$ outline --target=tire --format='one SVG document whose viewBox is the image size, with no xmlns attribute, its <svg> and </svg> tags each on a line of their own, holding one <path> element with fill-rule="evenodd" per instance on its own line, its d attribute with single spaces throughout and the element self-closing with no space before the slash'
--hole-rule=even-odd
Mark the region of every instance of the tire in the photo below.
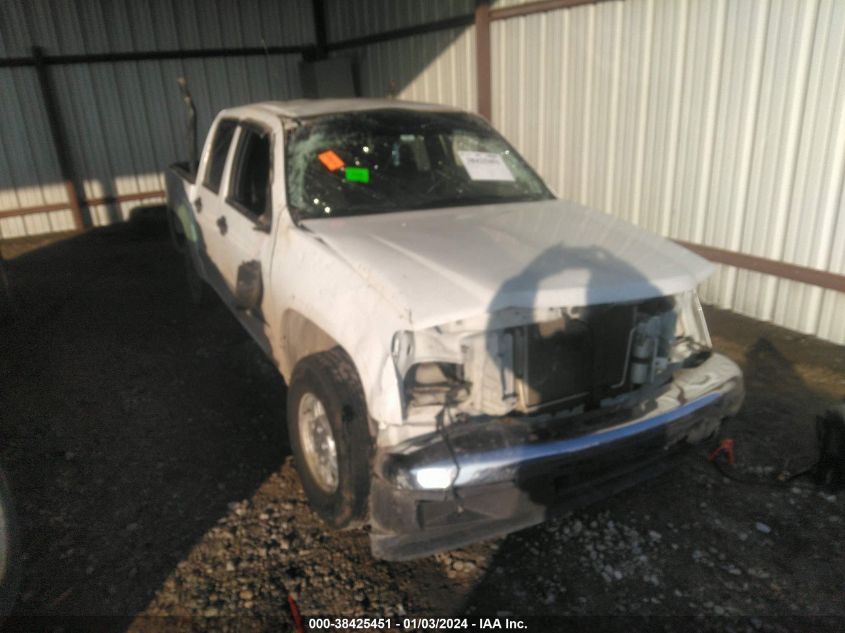
<svg viewBox="0 0 845 633">
<path fill-rule="evenodd" d="M 349 356 L 340 347 L 329 351 L 307 357 L 298 363 L 293 374 L 287 400 L 287 416 L 290 441 L 295 463 L 303 488 L 313 509 L 330 526 L 336 529 L 358 527 L 366 520 L 372 467 L 373 443 L 369 428 L 366 403 L 357 372 Z M 313 416 L 309 408 L 314 398 L 321 404 L 325 415 L 318 425 L 329 426 L 336 455 L 335 486 L 331 486 L 331 477 L 326 477 L 326 468 L 321 468 L 317 456 L 331 451 L 309 451 L 309 429 L 315 426 L 306 419 Z"/>
<path fill-rule="evenodd" d="M 188 294 L 189 299 L 192 304 L 198 306 L 205 306 L 210 303 L 211 293 L 209 286 L 206 282 L 200 275 L 193 260 L 192 252 L 190 248 L 186 247 L 183 251 Z"/>
<path fill-rule="evenodd" d="M 20 577 L 20 553 L 18 523 L 11 492 L 5 472 L 0 467 L 0 622 L 10 614 L 16 600 Z"/>
</svg>

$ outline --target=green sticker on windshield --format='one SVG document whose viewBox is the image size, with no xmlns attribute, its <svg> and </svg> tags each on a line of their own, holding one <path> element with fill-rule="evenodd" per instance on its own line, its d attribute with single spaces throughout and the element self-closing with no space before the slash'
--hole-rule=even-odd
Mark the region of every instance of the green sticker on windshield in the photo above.
<svg viewBox="0 0 845 633">
<path fill-rule="evenodd" d="M 345 169 L 345 177 L 347 182 L 352 182 L 369 183 L 369 169 L 361 167 L 353 167 L 347 166 Z"/>
</svg>

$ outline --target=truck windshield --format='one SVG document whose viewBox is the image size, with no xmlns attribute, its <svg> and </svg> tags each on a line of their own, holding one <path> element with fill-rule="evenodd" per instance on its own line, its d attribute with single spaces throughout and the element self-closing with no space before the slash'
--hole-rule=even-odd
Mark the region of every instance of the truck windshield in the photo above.
<svg viewBox="0 0 845 633">
<path fill-rule="evenodd" d="M 288 203 L 302 218 L 329 217 L 468 205 L 541 200 L 553 197 L 540 178 L 504 139 L 480 118 L 463 113 L 425 112 L 395 109 L 328 115 L 305 121 L 289 133 L 286 143 L 286 159 Z"/>
</svg>

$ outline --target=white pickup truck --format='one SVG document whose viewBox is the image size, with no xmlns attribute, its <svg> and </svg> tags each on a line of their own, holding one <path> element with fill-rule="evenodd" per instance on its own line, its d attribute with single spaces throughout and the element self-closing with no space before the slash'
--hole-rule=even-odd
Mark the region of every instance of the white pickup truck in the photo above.
<svg viewBox="0 0 845 633">
<path fill-rule="evenodd" d="M 481 117 L 442 106 L 387 100 L 346 99 L 257 103 L 219 113 L 195 169 L 175 165 L 168 174 L 167 191 L 175 240 L 185 254 L 191 298 L 199 302 L 211 286 L 280 370 L 288 386 L 287 419 L 293 455 L 304 489 L 315 511 L 335 529 L 368 523 L 374 556 L 405 560 L 540 523 L 555 513 L 618 491 L 666 469 L 680 449 L 715 435 L 723 419 L 736 413 L 744 397 L 742 374 L 734 363 L 713 351 L 695 288 L 711 273 L 711 265 L 678 245 L 600 212 L 555 197 L 523 158 Z"/>
</svg>

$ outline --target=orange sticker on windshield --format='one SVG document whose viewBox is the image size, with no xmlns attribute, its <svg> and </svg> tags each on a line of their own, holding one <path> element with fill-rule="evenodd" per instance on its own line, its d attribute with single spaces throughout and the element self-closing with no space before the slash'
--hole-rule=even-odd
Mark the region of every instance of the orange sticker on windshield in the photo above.
<svg viewBox="0 0 845 633">
<path fill-rule="evenodd" d="M 327 169 L 332 172 L 336 171 L 344 167 L 344 162 L 332 149 L 319 154 L 318 158 Z"/>
</svg>

